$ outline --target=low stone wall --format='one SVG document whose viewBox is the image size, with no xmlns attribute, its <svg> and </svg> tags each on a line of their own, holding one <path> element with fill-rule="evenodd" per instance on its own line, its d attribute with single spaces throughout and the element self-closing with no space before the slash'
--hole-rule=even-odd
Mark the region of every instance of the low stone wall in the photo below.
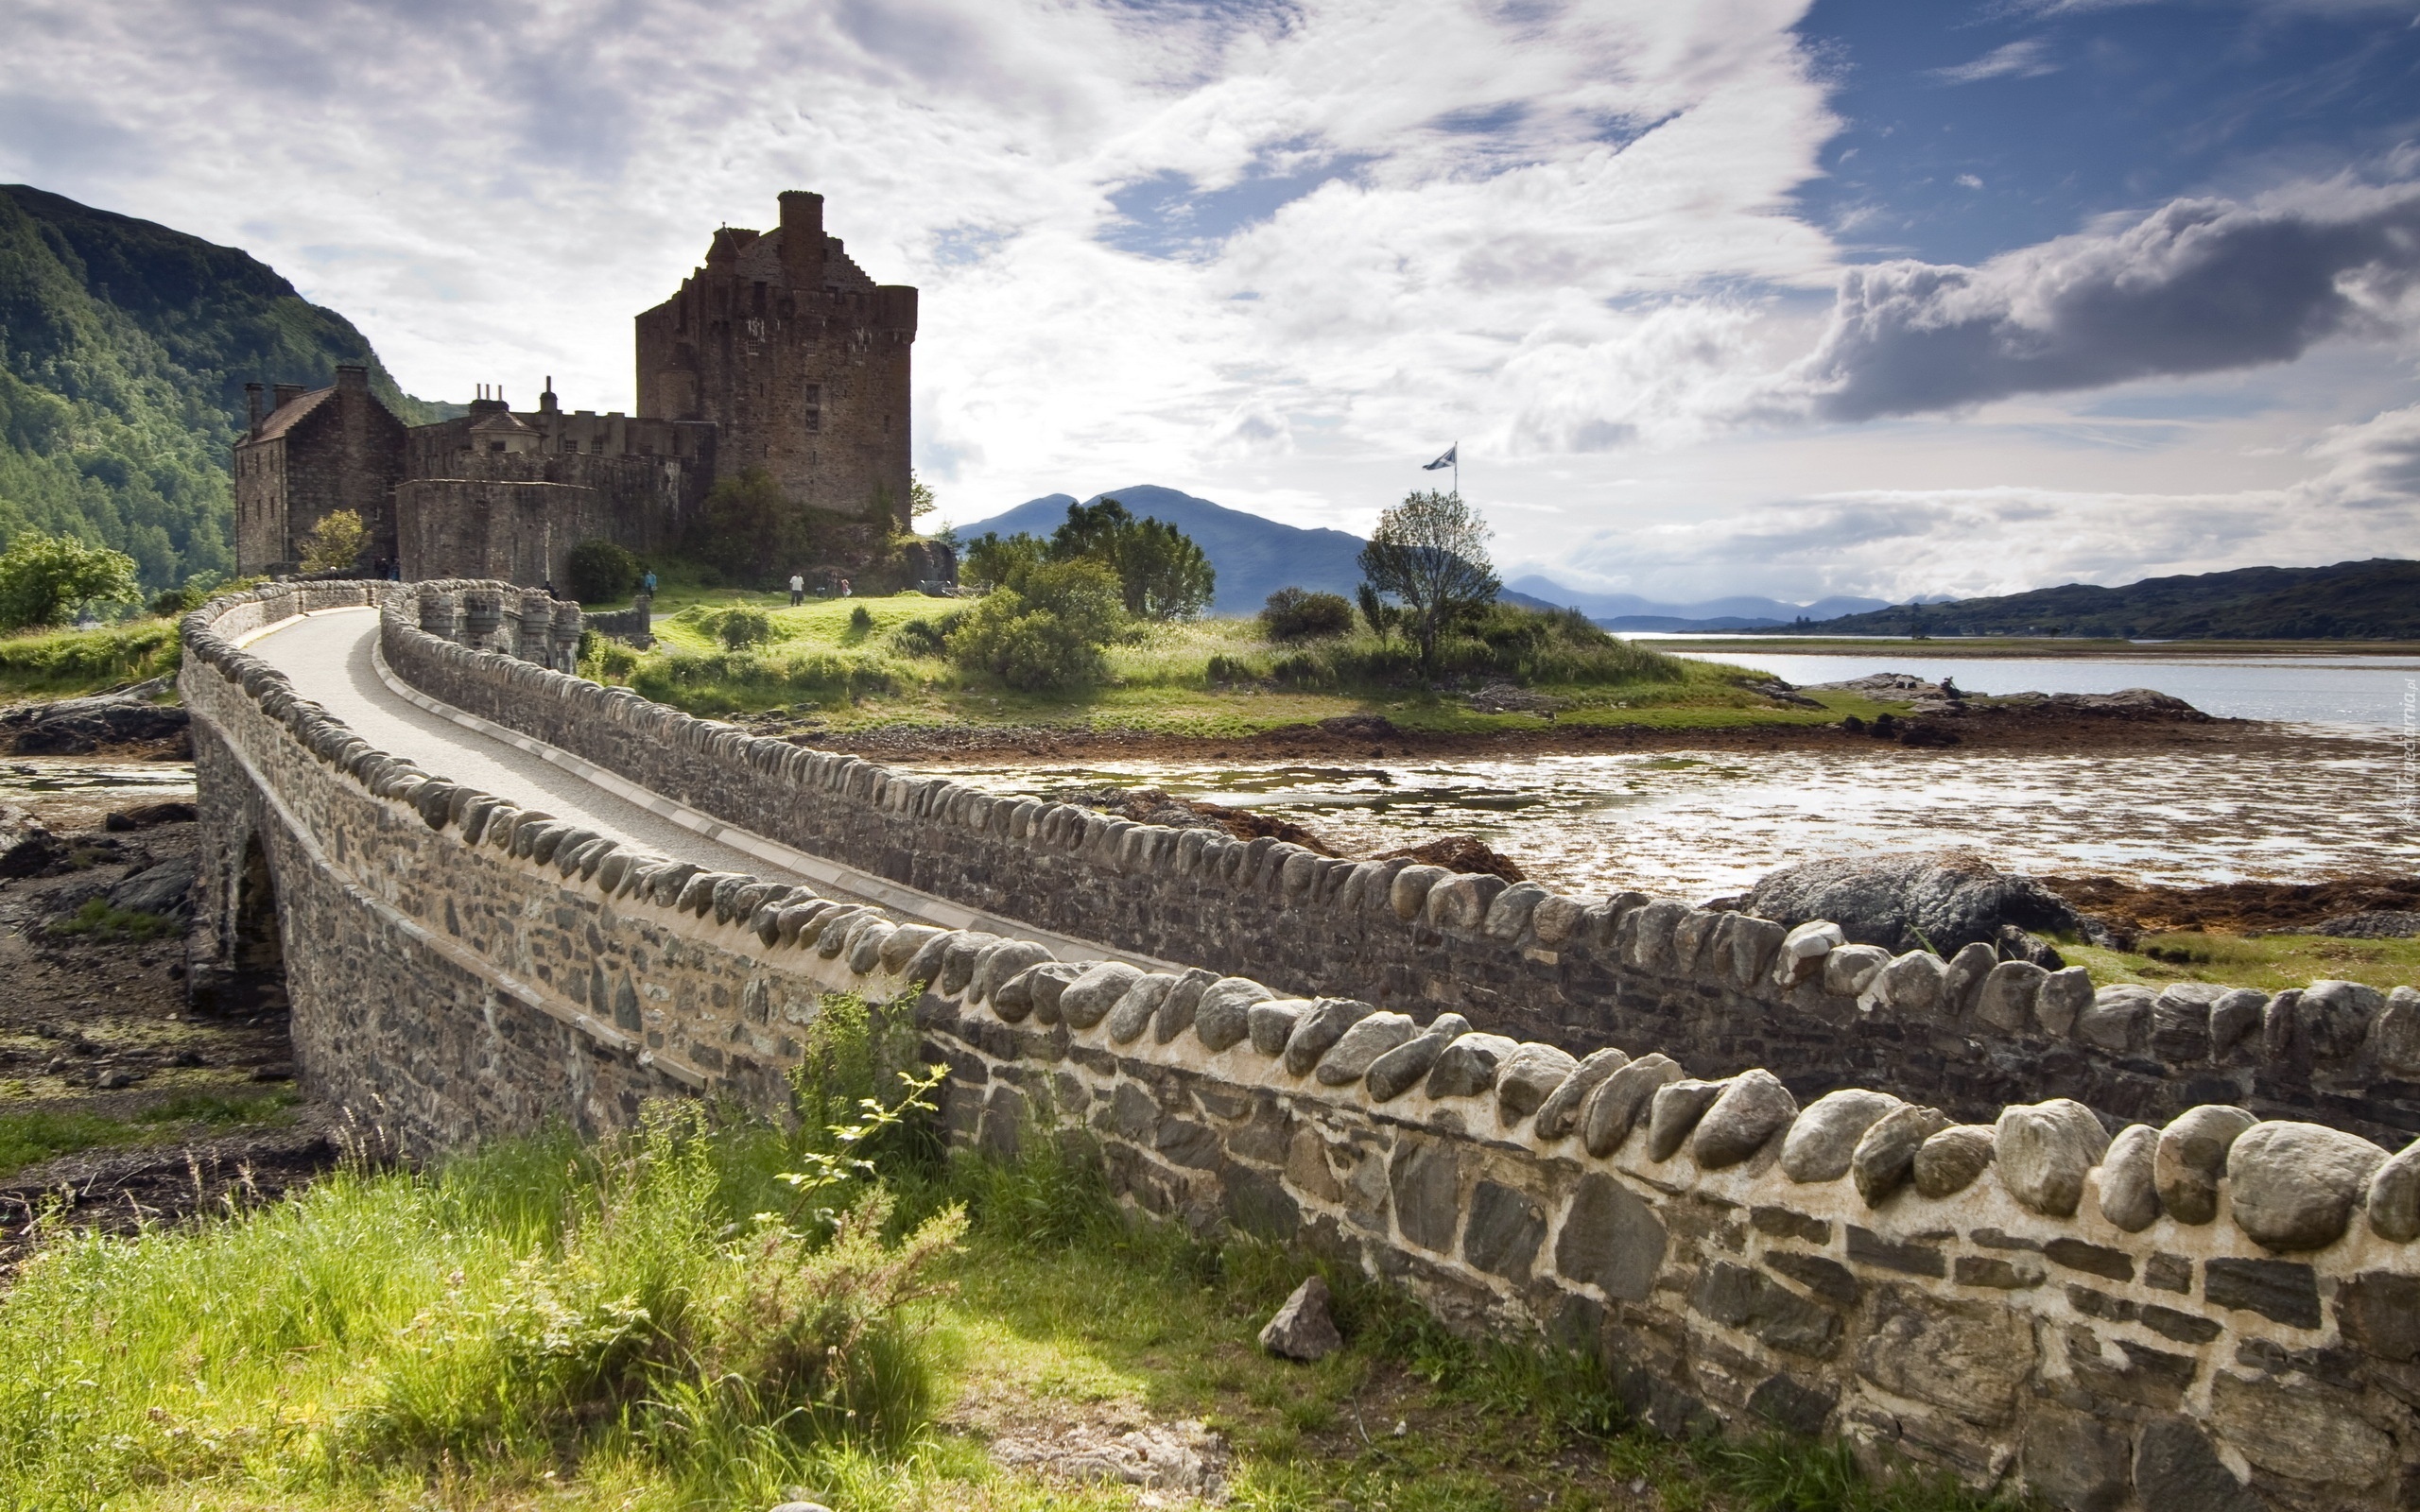
<svg viewBox="0 0 2420 1512">
<path fill-rule="evenodd" d="M 2399 1142 L 2420 1132 L 2420 992 L 2329 983 L 2273 995 L 2203 986 L 2095 990 L 2080 969 L 2051 974 L 1974 946 L 1950 961 L 1848 945 L 1830 925 L 1798 929 L 1632 892 L 1598 903 L 1432 867 L 1325 858 L 1290 844 L 1138 824 L 1071 806 L 995 799 L 959 784 L 769 739 L 430 635 L 413 599 L 495 586 L 441 581 L 413 585 L 386 610 L 382 650 L 396 674 L 439 699 L 544 741 L 719 819 L 975 908 L 1150 955 L 1253 974 L 1290 991 L 1357 993 L 1387 1006 L 1460 1011 L 1478 1025 L 1586 1051 L 1613 1044 L 1652 1044 L 1703 1074 L 1767 1065 L 1800 1097 L 1862 1082 L 1979 1118 L 2012 1101 L 2070 1096 L 2115 1119 L 2165 1119 L 2199 1103 L 2226 1102 Z"/>
<path fill-rule="evenodd" d="M 2420 1496 L 2420 1144 L 2396 1155 L 2334 1129 L 2210 1107 L 2117 1133 L 2071 1101 L 2019 1105 L 1968 1125 L 1886 1094 L 1843 1091 L 1804 1106 L 1768 1071 L 1702 1082 L 1645 1045 L 1571 1054 L 1345 999 L 1292 1000 L 1245 977 L 1055 960 L 1038 943 L 907 923 L 792 887 L 655 858 L 433 776 L 373 748 L 230 641 L 233 633 L 363 591 L 337 584 L 225 599 L 187 619 L 182 680 L 201 750 L 204 810 L 221 853 L 264 847 L 284 928 L 304 1081 L 412 1142 L 458 1143 L 565 1115 L 587 1128 L 626 1125 L 647 1094 L 710 1091 L 770 1108 L 825 991 L 847 989 L 908 1009 L 932 1058 L 948 1063 L 942 1115 L 957 1139 L 1005 1151 L 1057 1124 L 1091 1131 L 1119 1192 L 1205 1232 L 1238 1228 L 1312 1246 L 1405 1285 L 1459 1328 L 1596 1349 L 1643 1418 L 1673 1433 L 1720 1421 L 1828 1432 L 2072 1508 L 2390 1509 Z"/>
</svg>

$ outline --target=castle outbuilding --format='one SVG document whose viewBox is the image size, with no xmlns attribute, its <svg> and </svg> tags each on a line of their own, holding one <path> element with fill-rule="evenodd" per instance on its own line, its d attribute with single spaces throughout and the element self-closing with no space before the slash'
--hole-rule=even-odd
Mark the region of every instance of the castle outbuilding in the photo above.
<svg viewBox="0 0 2420 1512">
<path fill-rule="evenodd" d="M 255 383 L 250 427 L 234 445 L 238 570 L 249 575 L 296 571 L 306 538 L 327 513 L 353 508 L 367 526 L 364 558 L 396 560 L 403 577 L 493 577 L 527 585 L 564 580 L 569 551 L 583 540 L 607 539 L 642 554 L 671 548 L 690 526 L 717 476 L 765 467 L 791 505 L 910 528 L 909 350 L 916 328 L 916 289 L 875 285 L 821 230 L 821 197 L 786 192 L 777 232 L 717 231 L 706 262 L 672 300 L 636 318 L 640 413 L 562 411 L 549 380 L 535 410 L 517 411 L 485 387 L 464 416 L 409 429 L 370 392 L 366 368 L 338 367 L 335 385 L 314 391 L 281 384 L 267 406 Z M 951 562 L 911 566 L 911 576 L 948 576 Z"/>
</svg>

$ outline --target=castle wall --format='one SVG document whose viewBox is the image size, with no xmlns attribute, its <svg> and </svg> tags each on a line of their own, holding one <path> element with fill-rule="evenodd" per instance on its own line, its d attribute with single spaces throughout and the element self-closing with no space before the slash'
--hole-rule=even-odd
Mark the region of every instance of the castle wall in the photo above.
<svg viewBox="0 0 2420 1512">
<path fill-rule="evenodd" d="M 569 552 L 583 540 L 618 538 L 617 524 L 624 517 L 613 500 L 596 489 L 579 485 L 507 476 L 422 479 L 403 483 L 396 489 L 400 570 L 407 580 L 468 576 L 511 582 L 521 586 L 567 585 Z M 475 465 L 475 471 L 501 473 L 546 472 L 554 459 L 496 457 Z M 520 469 L 505 463 L 528 463 Z"/>
<path fill-rule="evenodd" d="M 473 654 L 423 632 L 410 615 L 383 627 L 383 652 L 397 674 L 441 700 L 546 742 L 728 823 L 982 911 L 1159 958 L 1254 975 L 1289 993 L 1343 993 L 1410 1012 L 1460 1011 L 1480 1027 L 1587 1051 L 1649 1043 L 1703 1075 L 1765 1065 L 1802 1098 L 1862 1083 L 1974 1118 L 2009 1102 L 2069 1096 L 2116 1120 L 2166 1120 L 2199 1103 L 2232 1103 L 2278 1117 L 2308 1118 L 2398 1145 L 2420 1133 L 2420 992 L 2334 983 L 2272 994 L 2182 984 L 2165 990 L 2094 988 L 2080 968 L 2054 974 L 2016 963 L 1900 957 L 1846 942 L 1829 926 L 1799 929 L 1633 892 L 1597 902 L 1427 866 L 1329 859 L 1282 842 L 1134 824 L 1072 806 L 993 798 L 961 785 L 744 733 L 596 684 Z"/>
<path fill-rule="evenodd" d="M 419 1148 L 568 1119 L 587 1129 L 627 1125 L 644 1096 L 677 1088 L 773 1108 L 823 992 L 853 989 L 910 1018 L 929 1057 L 947 1066 L 942 1116 L 955 1140 L 999 1151 L 1057 1127 L 1089 1134 L 1122 1194 L 1207 1233 L 1241 1228 L 1320 1249 L 1403 1285 L 1458 1330 L 1595 1349 L 1635 1413 L 1668 1433 L 1720 1424 L 1842 1433 L 1873 1457 L 1906 1457 L 2065 1507 L 2386 1511 L 2420 1490 L 2420 1149 L 2391 1160 L 2317 1125 L 2232 1121 L 2215 1143 L 2210 1110 L 2112 1139 L 2081 1107 L 2031 1100 L 1955 1128 L 1886 1099 L 1800 1103 L 1758 1069 L 1706 1083 L 1681 1077 L 1642 1040 L 1584 1062 L 1423 1012 L 1415 1022 L 1351 1000 L 1294 1000 L 1242 975 L 1052 959 L 1035 943 L 907 923 L 794 887 L 652 858 L 377 752 L 232 638 L 313 607 L 378 602 L 390 660 L 417 619 L 417 590 L 312 583 L 223 598 L 186 619 L 181 687 L 195 722 L 212 847 L 199 937 L 217 940 L 241 828 L 266 837 L 286 943 L 303 1081 Z M 821 757 L 696 722 L 650 727 L 657 738 L 768 773 Z M 910 807 L 918 786 L 848 780 L 799 795 L 803 803 Z M 572 681 L 491 654 L 476 660 L 535 702 Z"/>
<path fill-rule="evenodd" d="M 333 387 L 301 397 L 307 409 L 294 416 L 269 415 L 260 431 L 237 441 L 233 455 L 238 510 L 238 571 L 248 574 L 292 570 L 301 558 L 303 540 L 328 513 L 348 508 L 360 515 L 366 530 L 365 559 L 395 556 L 397 545 L 392 490 L 405 474 L 406 427 L 369 391 L 366 369 L 342 365 Z"/>
<path fill-rule="evenodd" d="M 546 483 L 588 489 L 599 499 L 605 526 L 592 533 L 645 554 L 673 547 L 700 508 L 714 480 L 717 450 L 714 426 L 556 408 L 550 393 L 541 409 L 516 415 L 533 432 L 534 452 L 506 455 L 477 451 L 470 431 L 478 413 L 411 429 L 406 446 L 406 476 L 412 480 L 465 479 Z M 429 576 L 487 576 L 474 569 L 440 566 Z"/>
</svg>

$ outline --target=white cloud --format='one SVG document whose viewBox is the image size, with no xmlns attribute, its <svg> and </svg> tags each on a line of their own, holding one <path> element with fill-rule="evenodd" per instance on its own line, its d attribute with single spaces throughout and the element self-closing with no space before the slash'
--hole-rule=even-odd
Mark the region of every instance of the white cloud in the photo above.
<svg viewBox="0 0 2420 1512">
<path fill-rule="evenodd" d="M 2057 65 L 2046 60 L 2047 46 L 2040 38 L 2028 38 L 2007 43 L 1967 63 L 1932 70 L 1933 77 L 1951 84 L 1970 83 L 1996 77 L 2031 77 L 2055 72 Z"/>
</svg>

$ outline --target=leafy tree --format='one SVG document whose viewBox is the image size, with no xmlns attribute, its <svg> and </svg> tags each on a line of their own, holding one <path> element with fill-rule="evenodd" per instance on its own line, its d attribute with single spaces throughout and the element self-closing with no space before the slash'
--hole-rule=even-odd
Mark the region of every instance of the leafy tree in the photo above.
<svg viewBox="0 0 2420 1512">
<path fill-rule="evenodd" d="M 1119 579 L 1107 565 L 1087 558 L 1034 565 L 1023 575 L 1018 587 L 999 587 L 959 619 L 949 636 L 950 651 L 962 667 L 993 674 L 1014 688 L 1031 692 L 1098 681 L 1107 673 L 1105 647 L 1126 627 Z"/>
<path fill-rule="evenodd" d="M 931 513 L 938 504 L 933 489 L 911 473 L 911 481 L 909 492 L 911 520 L 920 519 Z"/>
<path fill-rule="evenodd" d="M 1308 591 L 1292 586 L 1282 588 L 1269 596 L 1259 617 L 1266 634 L 1274 641 L 1308 640 L 1343 635 L 1352 629 L 1354 606 L 1338 593 Z"/>
<path fill-rule="evenodd" d="M 141 596 L 135 562 L 126 554 L 69 538 L 28 531 L 18 534 L 0 557 L 0 631 L 60 624 L 88 602 L 125 602 Z"/>
<path fill-rule="evenodd" d="M 1046 545 L 1042 539 L 1024 533 L 1004 537 L 991 532 L 964 545 L 959 574 L 964 580 L 992 587 L 1016 589 L 1022 585 L 1028 574 L 1044 560 Z"/>
<path fill-rule="evenodd" d="M 1377 591 L 1365 580 L 1357 587 L 1356 601 L 1361 615 L 1384 647 L 1399 617 L 1400 611 L 1384 603 Z"/>
<path fill-rule="evenodd" d="M 627 595 L 636 584 L 641 565 L 635 556 L 617 543 L 602 539 L 592 539 L 577 543 L 568 555 L 566 572 L 568 592 L 582 604 L 609 601 Z"/>
<path fill-rule="evenodd" d="M 305 573 L 345 572 L 355 568 L 367 540 L 366 527 L 358 512 L 340 508 L 321 517 L 302 541 L 302 570 Z"/>
<path fill-rule="evenodd" d="M 1406 630 L 1417 646 L 1424 674 L 1435 675 L 1439 639 L 1455 620 L 1494 601 L 1501 586 L 1485 549 L 1491 530 L 1458 492 L 1426 491 L 1409 492 L 1401 505 L 1386 510 L 1357 560 L 1373 596 L 1391 597 L 1400 606 Z"/>
<path fill-rule="evenodd" d="M 1115 499 L 1104 499 L 1094 505 L 1070 505 L 1066 520 L 1052 536 L 1044 554 L 1053 562 L 1088 558 L 1105 563 L 1118 577 L 1127 613 L 1161 620 L 1190 617 L 1207 608 L 1215 591 L 1215 571 L 1200 546 L 1173 526 L 1155 520 L 1137 519 Z"/>
</svg>

